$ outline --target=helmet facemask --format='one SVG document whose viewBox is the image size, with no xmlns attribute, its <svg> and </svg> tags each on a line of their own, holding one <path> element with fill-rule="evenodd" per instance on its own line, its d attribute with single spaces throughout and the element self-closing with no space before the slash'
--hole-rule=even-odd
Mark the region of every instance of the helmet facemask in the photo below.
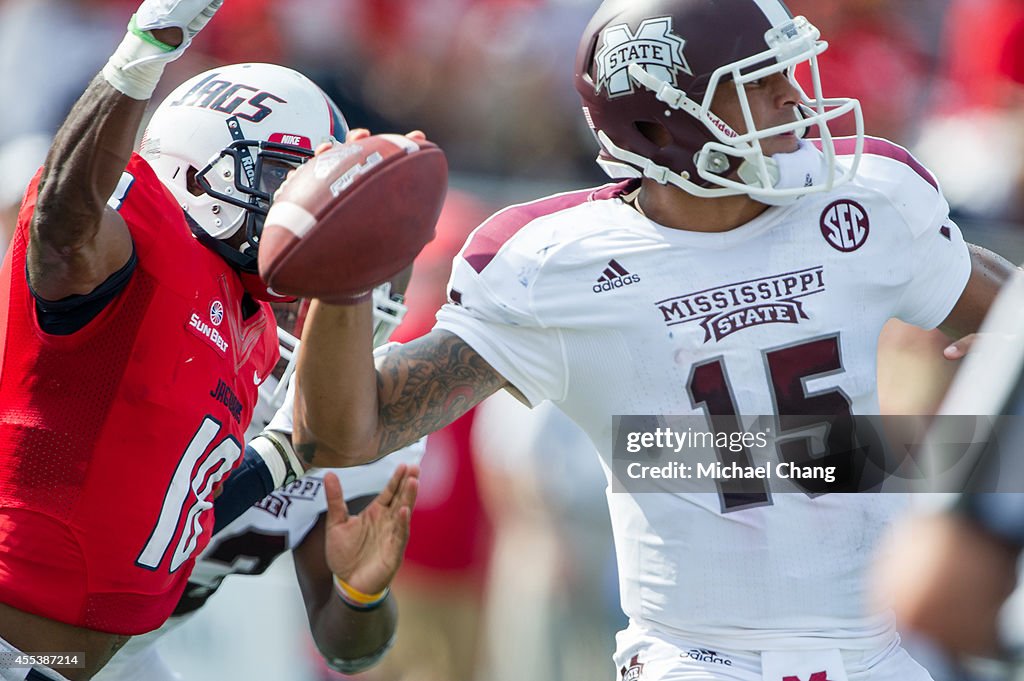
<svg viewBox="0 0 1024 681">
<path fill-rule="evenodd" d="M 313 156 L 313 151 L 304 147 L 284 143 L 239 139 L 225 148 L 209 163 L 195 174 L 194 181 L 199 190 L 214 199 L 239 209 L 234 216 L 229 216 L 223 208 L 220 229 L 209 233 L 211 237 L 223 241 L 233 239 L 239 233 L 245 237 L 237 247 L 241 258 L 230 258 L 233 263 L 244 271 L 255 271 L 257 249 L 264 222 L 275 193 L 290 172 Z"/>
<path fill-rule="evenodd" d="M 828 48 L 817 29 L 801 16 L 778 23 L 757 39 L 767 49 L 713 68 L 709 65 L 706 77 L 688 70 L 649 69 L 646 64 L 630 63 L 625 68 L 632 86 L 627 98 L 654 98 L 653 106 L 645 105 L 648 119 L 665 128 L 673 138 L 670 147 L 646 145 L 621 124 L 621 117 L 603 116 L 614 124 L 604 131 L 595 106 L 611 109 L 619 105 L 610 93 L 601 101 L 600 80 L 588 77 L 594 96 L 577 82 L 584 97 L 584 111 L 603 151 L 597 162 L 613 177 L 648 177 L 662 184 L 673 184 L 696 196 L 709 198 L 745 194 L 765 203 L 784 204 L 810 193 L 827 191 L 855 176 L 863 147 L 863 124 L 859 101 L 847 98 L 831 99 L 823 97 L 817 57 Z M 793 121 L 760 130 L 756 126 L 746 90 L 747 84 L 782 73 L 800 94 Z M 828 122 L 847 115 L 854 115 L 857 133 L 854 155 L 846 166 L 840 165 Z M 739 133 L 711 110 L 716 94 L 726 87 L 734 87 L 746 131 Z M 766 155 L 761 142 L 776 135 L 794 133 L 799 139 L 814 128 L 821 142 L 801 142 L 799 151 Z M 814 92 L 809 96 L 793 77 L 797 66 L 808 64 Z M 690 95 L 675 84 L 679 78 L 687 77 L 682 83 L 691 90 Z M 681 57 L 686 58 L 686 41 L 676 37 L 683 44 Z M 638 118 L 632 122 L 638 130 L 645 121 Z M 637 103 L 623 104 L 638 112 Z M 675 153 L 676 163 L 665 159 Z"/>
</svg>

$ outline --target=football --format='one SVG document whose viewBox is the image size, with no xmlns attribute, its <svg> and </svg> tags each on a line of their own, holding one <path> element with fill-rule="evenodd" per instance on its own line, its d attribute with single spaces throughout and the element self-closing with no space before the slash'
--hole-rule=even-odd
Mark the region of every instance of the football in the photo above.
<svg viewBox="0 0 1024 681">
<path fill-rule="evenodd" d="M 258 254 L 260 277 L 276 292 L 299 297 L 343 300 L 350 295 L 364 292 L 390 279 L 407 267 L 434 236 L 434 228 L 447 192 L 447 161 L 441 149 L 431 142 L 414 140 L 400 135 L 382 134 L 335 146 L 297 168 L 277 192 L 264 224 Z"/>
</svg>

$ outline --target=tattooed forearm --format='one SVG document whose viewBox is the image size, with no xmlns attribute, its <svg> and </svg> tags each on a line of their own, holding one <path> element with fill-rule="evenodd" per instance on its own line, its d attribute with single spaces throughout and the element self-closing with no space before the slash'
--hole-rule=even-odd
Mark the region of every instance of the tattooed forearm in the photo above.
<svg viewBox="0 0 1024 681">
<path fill-rule="evenodd" d="M 408 445 L 425 435 L 440 429 L 455 420 L 484 399 L 507 385 L 507 381 L 459 337 L 446 331 L 436 330 L 420 339 L 394 348 L 378 362 L 378 387 L 381 437 L 379 453 L 383 455 Z"/>
<path fill-rule="evenodd" d="M 295 450 L 304 464 L 312 467 L 316 452 L 317 447 L 315 442 L 310 442 L 295 445 Z"/>
</svg>

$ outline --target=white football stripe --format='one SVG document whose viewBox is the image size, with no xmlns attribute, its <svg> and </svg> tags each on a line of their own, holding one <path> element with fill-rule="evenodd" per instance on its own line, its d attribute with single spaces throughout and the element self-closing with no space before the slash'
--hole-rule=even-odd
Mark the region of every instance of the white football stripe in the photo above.
<svg viewBox="0 0 1024 681">
<path fill-rule="evenodd" d="M 765 15 L 773 27 L 778 26 L 790 20 L 791 16 L 789 12 L 783 4 L 777 0 L 755 0 L 755 2 Z"/>
<path fill-rule="evenodd" d="M 391 134 L 382 134 L 378 135 L 399 147 L 405 149 L 406 153 L 412 153 L 421 149 L 417 143 L 403 135 Z"/>
<path fill-rule="evenodd" d="M 275 201 L 268 212 L 265 224 L 268 226 L 272 225 L 282 227 L 293 233 L 296 237 L 301 238 L 307 234 L 316 222 L 315 217 L 304 208 L 294 203 L 289 202 Z"/>
</svg>

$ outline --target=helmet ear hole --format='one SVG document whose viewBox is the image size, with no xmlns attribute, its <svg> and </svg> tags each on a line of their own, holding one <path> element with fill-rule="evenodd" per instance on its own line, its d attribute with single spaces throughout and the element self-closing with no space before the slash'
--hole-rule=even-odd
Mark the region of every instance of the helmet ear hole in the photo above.
<svg viewBox="0 0 1024 681">
<path fill-rule="evenodd" d="M 586 75 L 589 76 L 591 83 L 596 83 L 597 77 L 597 64 L 594 57 L 596 53 L 599 38 L 599 34 L 595 34 L 590 41 L 586 54 L 585 62 L 588 66 Z"/>
<path fill-rule="evenodd" d="M 201 196 L 205 194 L 204 190 L 201 188 L 196 179 L 196 175 L 198 174 L 198 169 L 193 166 L 189 166 L 186 176 L 186 183 L 187 189 L 193 196 Z"/>
<path fill-rule="evenodd" d="M 670 146 L 673 142 L 672 136 L 665 126 L 657 122 L 645 121 L 635 121 L 634 126 L 638 132 L 642 135 L 649 141 L 660 148 L 665 148 Z"/>
</svg>

